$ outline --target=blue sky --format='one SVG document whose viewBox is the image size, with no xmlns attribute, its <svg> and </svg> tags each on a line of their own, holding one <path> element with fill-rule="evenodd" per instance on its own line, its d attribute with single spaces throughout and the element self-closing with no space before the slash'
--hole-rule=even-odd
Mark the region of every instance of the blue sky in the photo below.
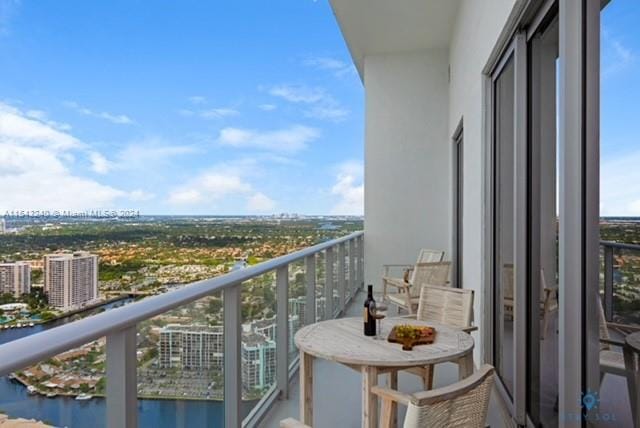
<svg viewBox="0 0 640 428">
<path fill-rule="evenodd" d="M 601 215 L 629 215 L 640 216 L 640 138 L 638 130 L 640 114 L 640 2 L 636 0 L 612 0 L 602 13 L 601 50 Z"/>
<path fill-rule="evenodd" d="M 0 0 L 0 213 L 18 209 L 137 209 L 146 214 L 266 214 L 280 212 L 362 214 L 363 89 L 326 0 L 204 1 L 156 2 L 144 1 Z M 602 215 L 640 215 L 640 150 L 636 125 L 640 116 L 640 3 L 636 0 L 613 0 L 602 14 L 601 207 Z"/>
<path fill-rule="evenodd" d="M 363 90 L 327 1 L 297 0 L 200 2 L 0 0 L 0 189 L 0 211 L 19 209 L 63 209 L 134 208 L 146 214 L 239 214 L 289 212 L 313 214 L 362 214 Z"/>
</svg>

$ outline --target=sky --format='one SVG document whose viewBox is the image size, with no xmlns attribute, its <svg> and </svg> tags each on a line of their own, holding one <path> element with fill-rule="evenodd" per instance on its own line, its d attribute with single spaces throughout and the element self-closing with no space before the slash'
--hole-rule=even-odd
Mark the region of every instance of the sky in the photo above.
<svg viewBox="0 0 640 428">
<path fill-rule="evenodd" d="M 640 216 L 640 26 L 640 2 L 636 0 L 612 0 L 602 13 L 601 18 L 601 190 L 601 216 Z"/>
<path fill-rule="evenodd" d="M 158 1 L 0 0 L 0 214 L 16 210 L 56 210 L 133 209 L 145 214 L 268 214 L 284 212 L 306 214 L 363 214 L 363 150 L 364 138 L 363 89 L 327 0 Z M 640 215 L 640 148 L 637 125 L 640 115 L 640 3 L 636 0 L 613 0 L 602 13 L 601 50 L 601 215 Z"/>
<path fill-rule="evenodd" d="M 15 210 L 64 210 L 133 209 L 145 214 L 205 214 L 212 215 L 289 213 L 312 214 L 363 214 L 363 88 L 327 1 L 300 0 L 238 1 L 172 1 L 0 0 L 0 214 Z"/>
</svg>

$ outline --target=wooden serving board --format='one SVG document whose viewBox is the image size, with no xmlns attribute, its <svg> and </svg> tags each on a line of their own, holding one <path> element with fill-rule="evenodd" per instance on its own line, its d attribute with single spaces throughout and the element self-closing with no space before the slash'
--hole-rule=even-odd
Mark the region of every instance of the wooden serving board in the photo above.
<svg viewBox="0 0 640 428">
<path fill-rule="evenodd" d="M 434 327 L 429 327 L 430 331 L 430 334 L 414 339 L 401 339 L 396 337 L 396 326 L 394 326 L 391 331 L 388 337 L 388 342 L 402 344 L 403 346 L 402 350 L 412 350 L 414 346 L 431 344 L 435 342 L 436 335 L 436 331 Z"/>
</svg>

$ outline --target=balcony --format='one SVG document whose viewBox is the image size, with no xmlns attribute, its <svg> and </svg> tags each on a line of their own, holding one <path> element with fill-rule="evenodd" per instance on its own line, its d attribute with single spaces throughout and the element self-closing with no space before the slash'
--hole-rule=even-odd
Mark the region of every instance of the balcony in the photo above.
<svg viewBox="0 0 640 428">
<path fill-rule="evenodd" d="M 42 367 L 54 358 L 66 358 L 84 345 L 106 341 L 106 382 L 104 410 L 91 413 L 95 426 L 123 427 L 144 426 L 246 426 L 277 427 L 280 420 L 299 414 L 298 354 L 293 341 L 294 333 L 304 325 L 335 317 L 360 316 L 362 299 L 364 233 L 359 232 L 259 264 L 157 296 L 21 339 L 0 346 L 0 375 L 7 376 L 13 372 L 26 377 L 27 367 Z M 601 288 L 606 320 L 637 325 L 639 246 L 602 241 Z M 315 366 L 315 427 L 360 426 L 361 375 L 346 366 L 319 360 Z M 622 427 L 632 422 L 624 376 L 606 376 L 600 388 L 600 412 L 614 415 Z M 250 315 L 242 311 L 243 294 L 251 290 L 251 296 L 260 288 L 274 293 L 273 316 L 265 316 L 259 321 L 248 322 Z M 182 347 L 200 347 L 201 351 L 188 358 L 167 353 L 155 367 L 147 363 L 148 337 L 160 334 L 157 344 L 165 352 L 175 340 L 182 340 Z M 508 426 L 510 418 L 498 393 L 493 393 L 487 423 L 493 426 Z M 437 367 L 434 387 L 452 384 L 457 380 L 457 366 L 447 363 Z M 554 318 L 540 351 L 548 357 L 557 353 L 557 323 Z M 15 417 L 30 417 L 21 410 L 35 400 L 24 392 L 24 402 L 2 402 L 3 409 Z M 402 391 L 416 391 L 423 388 L 415 376 L 401 375 L 399 381 Z M 223 315 L 218 327 L 207 326 L 215 321 L 206 316 L 209 305 L 222 305 Z M 557 392 L 541 403 L 551 420 L 557 421 L 557 410 L 553 410 Z M 71 419 L 62 410 L 54 424 L 76 426 L 87 421 Z M 159 400 L 175 403 L 170 413 L 157 409 Z M 625 329 L 613 328 L 608 331 L 613 340 L 623 338 Z M 182 397 L 174 391 L 186 389 L 192 392 L 191 397 Z M 36 402 L 45 406 L 54 401 L 43 396 Z M 189 328 L 171 325 L 182 321 L 189 320 Z M 202 365 L 219 366 L 220 370 L 203 370 Z M 215 394 L 215 384 L 223 384 L 222 394 Z M 181 385 L 171 375 L 180 370 Z M 477 340 L 483 332 L 479 331 L 472 333 Z M 89 406 L 104 399 L 96 397 Z M 399 415 L 400 421 L 404 411 L 401 406 Z"/>
<path fill-rule="evenodd" d="M 106 384 L 104 388 L 105 406 L 99 396 L 88 401 L 84 412 L 65 412 L 64 407 L 72 398 L 63 398 L 55 420 L 50 422 L 58 426 L 97 426 L 120 427 L 149 426 L 256 426 L 281 393 L 286 395 L 297 366 L 297 351 L 293 343 L 293 335 L 301 326 L 324 319 L 342 316 L 363 282 L 363 232 L 357 232 L 350 235 L 172 291 L 4 344 L 0 348 L 0 376 L 14 376 L 14 383 L 39 378 L 32 390 L 36 398 L 28 397 L 22 385 L 12 385 L 23 390 L 22 400 L 2 403 L 3 409 L 13 417 L 32 418 L 31 407 L 51 406 L 56 400 L 48 400 L 46 394 L 52 397 L 57 385 L 70 380 L 56 373 L 56 363 L 80 352 L 84 357 L 101 358 L 96 349 L 106 348 Z M 251 304 L 243 310 L 242 302 L 258 296 L 269 303 L 265 310 L 270 314 L 251 314 Z M 77 389 L 98 377 L 79 364 L 76 370 L 82 379 L 75 380 Z M 148 357 L 158 351 L 157 363 L 151 364 Z M 173 403 L 170 408 L 158 409 L 159 403 Z M 219 313 L 219 304 L 223 314 L 218 320 L 214 314 Z M 149 345 L 152 336 L 157 346 Z M 102 395 L 99 386 L 96 395 Z"/>
</svg>

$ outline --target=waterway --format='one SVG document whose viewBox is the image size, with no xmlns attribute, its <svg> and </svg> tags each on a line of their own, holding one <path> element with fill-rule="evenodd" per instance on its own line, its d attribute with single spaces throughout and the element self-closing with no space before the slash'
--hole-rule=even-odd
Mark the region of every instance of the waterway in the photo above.
<svg viewBox="0 0 640 428">
<path fill-rule="evenodd" d="M 30 395 L 24 385 L 3 376 L 0 380 L 0 412 L 16 417 L 40 420 L 57 427 L 82 428 L 101 428 L 106 426 L 106 403 L 102 397 L 84 401 L 78 401 L 71 397 L 61 397 L 49 398 L 39 395 Z M 224 425 L 224 402 L 210 401 L 178 400 L 153 400 L 139 399 L 138 404 L 138 426 L 144 428 L 220 427 Z M 25 328 L 5 330 L 0 331 L 0 345 L 30 335 L 71 322 L 75 317 L 71 316 L 48 323 Z M 102 306 L 106 310 L 131 302 L 131 298 L 121 301 L 109 303 Z M 243 402 L 242 405 L 245 416 L 252 408 L 256 402 Z M 97 313 L 99 308 L 88 310 Z"/>
</svg>

